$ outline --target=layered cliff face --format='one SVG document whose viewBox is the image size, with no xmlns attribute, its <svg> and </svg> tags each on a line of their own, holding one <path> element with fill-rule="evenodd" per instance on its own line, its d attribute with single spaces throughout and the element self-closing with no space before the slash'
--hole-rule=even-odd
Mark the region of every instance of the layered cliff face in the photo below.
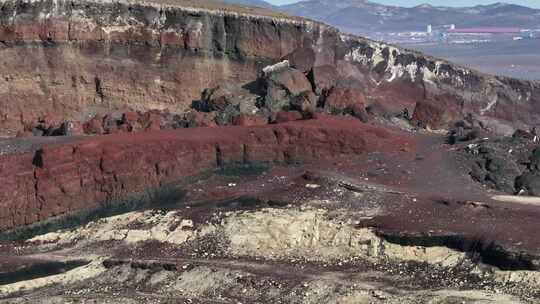
<svg viewBox="0 0 540 304">
<path fill-rule="evenodd" d="M 65 119 L 82 120 L 97 112 L 120 108 L 129 108 L 137 110 L 166 108 L 174 112 L 182 112 L 191 106 L 192 101 L 199 99 L 203 89 L 227 82 L 246 83 L 253 81 L 262 68 L 306 44 L 313 48 L 316 39 L 327 37 L 335 46 L 338 33 L 322 25 L 303 20 L 281 18 L 279 14 L 247 15 L 251 11 L 216 9 L 212 6 L 193 8 L 189 5 L 202 6 L 196 2 L 183 1 L 167 4 L 96 1 L 2 1 L 0 17 L 0 50 L 2 61 L 0 87 L 1 125 L 3 133 L 16 131 L 42 117 L 52 121 Z M 320 46 L 319 61 L 333 60 L 332 51 Z"/>
<path fill-rule="evenodd" d="M 366 152 L 382 149 L 396 150 L 396 145 L 406 147 L 413 145 L 409 136 L 364 125 L 355 119 L 336 119 L 329 116 L 314 120 L 256 127 L 225 127 L 220 129 L 206 128 L 150 132 L 128 136 L 121 134 L 80 139 L 58 145 L 50 145 L 38 150 L 20 154 L 0 156 L 0 179 L 2 186 L 0 196 L 0 231 L 31 224 L 53 217 L 97 208 L 104 203 L 116 203 L 133 194 L 141 194 L 150 189 L 156 188 L 194 176 L 228 166 L 262 163 L 266 164 L 331 161 L 335 159 L 352 160 Z"/>
<path fill-rule="evenodd" d="M 537 84 L 481 74 L 393 46 L 343 34 L 323 24 L 261 10 L 190 0 L 116 1 L 22 1 L 0 1 L 0 133 L 19 136 L 0 141 L 0 301 L 50 302 L 131 297 L 127 302 L 144 303 L 160 301 L 246 303 L 408 303 L 472 301 L 507 303 L 540 298 L 538 219 L 540 215 L 538 198 L 525 196 L 540 193 L 540 154 L 537 130 L 520 130 L 507 139 L 492 135 L 535 125 L 538 118 L 535 104 L 540 98 Z M 419 128 L 451 128 L 447 136 Z"/>
<path fill-rule="evenodd" d="M 341 36 L 348 46 L 345 59 L 359 64 L 366 75 L 371 89 L 372 98 L 381 100 L 388 104 L 402 104 L 415 107 L 415 120 L 426 126 L 434 128 L 444 128 L 450 123 L 468 115 L 472 115 L 496 133 L 510 135 L 515 127 L 530 127 L 538 124 L 540 118 L 537 105 L 540 100 L 540 83 L 503 77 L 488 75 L 416 52 L 398 48 L 394 46 L 358 38 Z"/>
<path fill-rule="evenodd" d="M 10 1 L 1 2 L 0 21 L 0 53 L 3 67 L 0 71 L 0 125 L 3 135 L 12 135 L 42 118 L 52 121 L 72 120 L 83 121 L 96 113 L 128 108 L 136 110 L 167 109 L 173 112 L 183 112 L 199 99 L 204 89 L 225 83 L 241 84 L 249 87 L 264 66 L 288 58 L 294 66 L 308 73 L 315 67 L 332 67 L 333 72 L 323 77 L 351 82 L 366 92 L 367 104 L 378 101 L 395 110 L 406 107 L 412 110 L 420 104 L 415 120 L 433 128 L 443 128 L 453 120 L 469 113 L 500 119 L 491 124 L 507 126 L 535 125 L 540 119 L 534 104 L 540 99 L 540 86 L 535 83 L 485 75 L 410 51 L 352 36 L 341 35 L 337 30 L 319 23 L 256 9 L 228 7 L 189 1 L 150 2 L 68 1 Z"/>
<path fill-rule="evenodd" d="M 262 10 L 187 1 L 156 2 L 52 1 L 3 1 L 0 13 L 0 51 L 3 67 L 0 71 L 0 125 L 3 135 L 9 135 L 28 127 L 40 119 L 85 121 L 97 113 L 129 108 L 135 110 L 166 109 L 173 112 L 183 112 L 189 109 L 203 96 L 208 95 L 209 108 L 227 109 L 230 103 L 238 102 L 224 92 L 229 84 L 240 86 L 259 98 L 257 106 L 266 118 L 246 116 L 218 118 L 242 125 L 265 124 L 267 118 L 275 123 L 303 118 L 301 113 L 267 113 L 289 107 L 311 115 L 314 107 L 332 113 L 351 114 L 367 122 L 365 106 L 383 108 L 387 112 L 414 111 L 412 122 L 429 128 L 444 128 L 466 116 L 472 116 L 483 128 L 500 133 L 512 133 L 516 127 L 533 127 L 540 118 L 536 105 L 540 98 L 540 86 L 536 83 L 485 75 L 407 50 L 357 37 L 345 35 L 323 24 Z M 113 154 L 92 148 L 85 157 L 84 150 L 68 145 L 56 151 L 2 158 L 2 178 L 12 191 L 3 193 L 2 229 L 32 223 L 56 215 L 84 209 L 105 200 L 161 185 L 165 179 L 156 182 L 139 169 L 127 170 L 128 180 L 122 181 L 117 172 L 105 172 L 103 165 Z M 121 154 L 127 149 L 141 152 L 120 160 L 117 165 L 130 167 L 132 159 L 147 159 L 138 167 L 161 173 L 160 165 L 152 158 L 165 156 L 180 162 L 174 153 L 182 153 L 191 142 L 180 141 L 177 145 L 154 151 L 153 145 L 160 147 L 160 140 L 147 142 L 149 137 L 141 136 L 141 145 L 149 145 L 144 152 L 132 145 L 104 140 Z M 252 157 L 254 161 L 284 162 L 286 157 L 268 157 L 267 150 L 299 160 L 321 160 L 310 142 L 302 141 L 295 130 L 285 140 L 290 147 L 279 150 L 282 144 L 267 139 Z M 176 180 L 216 167 L 215 139 L 186 152 L 189 168 L 178 167 L 171 180 Z M 342 149 L 357 143 L 348 141 L 368 135 L 356 124 L 338 125 L 337 129 L 360 128 L 338 144 Z M 325 136 L 317 149 L 332 151 L 334 142 L 325 138 L 329 133 L 318 131 L 310 135 L 315 142 Z M 242 136 L 227 143 L 236 152 L 250 148 L 251 138 Z M 202 114 L 195 126 L 216 126 Z M 274 132 L 257 130 L 255 136 L 272 138 Z M 121 128 L 134 128 L 126 114 Z M 367 149 L 358 148 L 347 155 L 355 155 Z M 196 161 L 190 158 L 198 154 L 207 155 Z M 150 122 L 161 119 L 148 114 Z M 201 92 L 217 85 L 220 89 Z M 74 203 L 73 195 L 83 198 Z M 25 206 L 15 210 L 10 206 Z M 156 137 L 168 141 L 172 138 Z"/>
</svg>

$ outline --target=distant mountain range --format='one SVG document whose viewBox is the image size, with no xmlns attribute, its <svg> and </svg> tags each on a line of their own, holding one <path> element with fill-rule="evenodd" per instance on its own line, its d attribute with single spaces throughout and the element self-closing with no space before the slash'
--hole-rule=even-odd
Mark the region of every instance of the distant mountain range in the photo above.
<svg viewBox="0 0 540 304">
<path fill-rule="evenodd" d="M 279 11 L 279 7 L 262 0 L 216 0 L 226 3 L 238 4 L 242 5 L 253 6 L 271 9 L 278 9 Z"/>
<path fill-rule="evenodd" d="M 284 11 L 288 13 L 322 21 L 340 28 L 348 32 L 364 34 L 378 32 L 413 31 L 424 31 L 429 23 L 435 26 L 454 24 L 459 28 L 472 27 L 510 27 L 533 28 L 540 27 L 540 9 L 535 9 L 518 5 L 503 3 L 496 3 L 489 5 L 482 5 L 461 8 L 434 6 L 426 4 L 410 8 L 384 5 L 365 0 L 313 0 L 303 1 L 288 5 L 274 6 L 262 0 L 225 0 L 225 2 L 257 6 Z"/>
</svg>

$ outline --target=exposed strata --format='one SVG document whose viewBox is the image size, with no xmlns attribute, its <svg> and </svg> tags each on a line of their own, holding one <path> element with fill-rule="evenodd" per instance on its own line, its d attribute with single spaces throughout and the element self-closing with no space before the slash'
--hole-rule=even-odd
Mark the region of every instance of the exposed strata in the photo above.
<svg viewBox="0 0 540 304">
<path fill-rule="evenodd" d="M 536 123 L 537 84 L 485 75 L 396 47 L 346 35 L 320 23 L 247 8 L 186 1 L 123 2 L 3 1 L 0 16 L 0 51 L 5 69 L 0 70 L 0 99 L 3 134 L 32 130 L 41 135 L 108 134 L 104 136 L 31 137 L 5 140 L 0 143 L 0 277 L 0 302 L 64 302 L 68 300 L 107 299 L 140 302 L 177 300 L 192 303 L 284 302 L 289 303 L 451 303 L 455 302 L 536 303 L 538 298 L 540 259 L 537 220 L 540 213 L 535 198 L 507 197 L 485 187 L 534 196 L 539 189 L 536 130 L 515 132 L 517 139 L 483 140 L 483 134 L 513 134 L 516 127 L 532 128 Z M 418 130 L 418 125 L 427 129 L 452 127 L 449 137 Z M 241 170 L 256 170 L 261 165 L 263 173 L 244 175 Z"/>
<path fill-rule="evenodd" d="M 144 210 L 89 221 L 79 216 L 67 226 L 52 225 L 43 230 L 4 231 L 0 236 L 21 241 L 0 243 L 0 265 L 14 265 L 0 270 L 0 279 L 9 283 L 0 287 L 0 301 L 53 303 L 77 299 L 117 299 L 118 295 L 133 303 L 172 300 L 205 303 L 219 299 L 224 303 L 253 302 L 336 303 L 366 301 L 373 303 L 450 303 L 454 301 L 497 303 L 537 303 L 540 278 L 537 230 L 538 206 L 519 203 L 502 203 L 464 173 L 468 164 L 448 151 L 456 147 L 442 144 L 445 137 L 390 130 L 352 118 L 340 118 L 318 115 L 315 119 L 251 127 L 201 128 L 112 135 L 75 139 L 22 155 L 33 161 L 40 198 L 47 198 L 43 205 L 64 208 L 62 215 L 95 206 L 106 209 L 113 205 L 98 205 L 92 200 L 85 206 L 78 205 L 86 195 L 124 196 L 125 192 L 180 179 L 204 169 L 203 157 L 210 157 L 209 170 L 230 163 L 244 164 L 246 160 L 271 162 L 277 166 L 260 173 L 223 173 L 208 177 L 200 176 L 172 187 L 182 187 L 187 192 L 180 197 L 169 197 L 169 204 L 161 205 L 166 197 L 154 197 Z M 64 271 L 35 272 L 36 265 L 69 261 L 80 258 L 88 264 Z M 78 187 L 82 177 L 90 181 L 85 188 Z M 6 155 L 13 164 L 21 154 Z M 276 287 L 269 293 L 262 291 L 267 285 Z"/>
<path fill-rule="evenodd" d="M 415 120 L 421 124 L 435 128 L 445 127 L 452 121 L 470 113 L 486 117 L 486 124 L 503 133 L 510 127 L 535 125 L 539 120 L 535 104 L 540 99 L 538 83 L 486 75 L 414 52 L 352 36 L 342 35 L 335 29 L 320 23 L 264 11 L 236 7 L 220 8 L 216 5 L 189 1 L 156 2 L 48 1 L 3 1 L 0 16 L 0 38 L 3 70 L 0 79 L 1 120 L 2 134 L 13 134 L 32 125 L 40 118 L 55 121 L 69 120 L 83 121 L 100 112 L 128 108 L 133 110 L 164 109 L 179 113 L 188 109 L 204 89 L 226 83 L 251 84 L 266 65 L 288 58 L 294 66 L 308 73 L 315 67 L 334 66 L 333 78 L 348 79 L 364 90 L 368 103 L 381 102 L 397 111 L 406 106 L 411 111 L 419 104 Z"/>
<path fill-rule="evenodd" d="M 408 146 L 414 144 L 408 135 L 364 125 L 354 118 L 343 118 L 321 117 L 320 119 L 256 127 L 234 127 L 187 129 L 126 135 L 120 134 L 100 137 L 84 138 L 68 143 L 46 146 L 36 152 L 19 153 L 0 156 L 1 179 L 4 189 L 0 198 L 0 228 L 4 230 L 34 223 L 51 217 L 94 208 L 104 203 L 127 197 L 131 194 L 158 187 L 228 165 L 258 163 L 289 163 L 319 161 L 328 161 L 335 159 L 352 160 L 365 152 L 389 148 L 398 143 Z"/>
<path fill-rule="evenodd" d="M 40 117 L 56 120 L 67 119 L 81 121 L 100 111 L 127 107 L 135 110 L 164 109 L 180 112 L 190 107 L 193 100 L 198 100 L 203 89 L 227 82 L 246 83 L 253 81 L 264 66 L 288 54 L 317 37 L 336 34 L 325 26 L 304 20 L 250 14 L 209 8 L 197 8 L 176 4 L 113 2 L 3 1 L 0 32 L 3 62 L 1 91 L 3 132 L 20 130 Z M 189 2 L 197 7 L 201 4 Z"/>
<path fill-rule="evenodd" d="M 375 98 L 384 100 L 388 103 L 394 103 L 416 107 L 414 119 L 423 125 L 435 128 L 444 128 L 450 123 L 470 113 L 484 118 L 479 117 L 497 133 L 509 135 L 513 132 L 511 126 L 535 126 L 538 121 L 535 105 L 539 97 L 540 85 L 536 82 L 520 80 L 504 77 L 488 75 L 416 52 L 403 49 L 383 43 L 342 35 L 342 40 L 348 41 L 350 46 L 344 58 L 359 63 L 368 70 Z"/>
</svg>

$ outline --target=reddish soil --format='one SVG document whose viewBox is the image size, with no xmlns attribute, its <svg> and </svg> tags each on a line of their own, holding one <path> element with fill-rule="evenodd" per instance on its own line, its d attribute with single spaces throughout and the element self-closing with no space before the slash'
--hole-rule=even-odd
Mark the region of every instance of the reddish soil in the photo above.
<svg viewBox="0 0 540 304">
<path fill-rule="evenodd" d="M 222 211 L 243 208 L 278 207 L 282 204 L 298 204 L 314 199 L 336 199 L 336 194 L 331 190 L 339 181 L 377 186 L 389 190 L 370 194 L 361 200 L 347 195 L 339 197 L 340 206 L 323 206 L 327 208 L 349 208 L 360 211 L 368 207 L 379 207 L 383 209 L 382 214 L 368 220 L 361 220 L 359 225 L 374 228 L 391 241 L 407 244 L 431 246 L 446 246 L 459 250 L 475 252 L 487 262 L 497 264 L 500 268 L 517 269 L 536 269 L 533 262 L 538 256 L 540 241 L 537 237 L 537 220 L 540 216 L 540 208 L 536 206 L 495 202 L 491 197 L 499 193 L 473 181 L 469 175 L 469 167 L 466 159 L 455 151 L 456 147 L 445 144 L 443 136 L 418 134 L 414 145 L 367 152 L 351 162 L 325 162 L 292 167 L 277 167 L 257 178 L 235 177 L 210 179 L 197 183 L 187 195 L 189 201 L 198 202 L 205 201 L 211 203 L 192 206 L 203 208 L 193 210 L 192 218 L 198 218 L 202 221 L 208 220 L 207 214 L 216 209 Z M 322 185 L 320 189 L 306 189 L 307 182 Z M 250 197 L 252 204 L 243 204 L 240 197 Z M 234 182 L 235 187 L 227 187 L 228 182 Z M 196 189 L 206 190 L 201 192 Z"/>
<path fill-rule="evenodd" d="M 540 240 L 537 236 L 538 224 L 537 220 L 540 216 L 540 208 L 536 206 L 506 203 L 494 201 L 491 197 L 500 193 L 485 188 L 480 184 L 472 181 L 468 173 L 470 169 L 465 158 L 453 151 L 457 148 L 446 145 L 441 137 L 427 137 L 419 139 L 418 150 L 407 153 L 387 155 L 379 154 L 366 163 L 378 164 L 364 169 L 376 173 L 370 175 L 372 180 L 393 186 L 408 194 L 398 199 L 385 199 L 386 214 L 361 224 L 376 227 L 385 235 L 396 236 L 394 240 L 409 237 L 409 243 L 450 246 L 462 250 L 484 250 L 491 246 L 499 246 L 510 252 L 528 254 L 537 256 L 540 249 Z M 525 268 L 529 266 L 520 265 Z"/>
<path fill-rule="evenodd" d="M 314 199 L 334 199 L 336 194 L 332 189 L 341 182 L 371 186 L 380 189 L 372 193 L 342 186 L 349 190 L 369 193 L 361 200 L 349 195 L 339 197 L 340 206 L 323 206 L 327 208 L 350 208 L 357 211 L 372 207 L 382 208 L 382 212 L 370 220 L 360 220 L 359 225 L 373 227 L 382 235 L 394 242 L 430 246 L 439 245 L 476 253 L 486 261 L 511 269 L 537 269 L 533 262 L 539 251 L 540 241 L 536 236 L 540 207 L 496 202 L 490 198 L 497 193 L 473 181 L 469 175 L 469 161 L 456 151 L 458 147 L 447 145 L 443 136 L 406 133 L 371 124 L 364 124 L 355 119 L 323 116 L 317 119 L 262 126 L 244 127 L 198 128 L 81 138 L 69 142 L 43 146 L 38 152 L 2 156 L 3 167 L 17 172 L 19 190 L 4 193 L 4 229 L 31 223 L 51 216 L 71 213 L 94 207 L 101 201 L 121 198 L 133 193 L 232 165 L 267 163 L 277 165 L 262 175 L 226 174 L 181 184 L 186 191 L 185 201 L 191 202 L 185 211 L 192 220 L 203 222 L 209 220 L 214 212 L 299 204 Z M 39 207 L 13 209 L 14 205 L 30 206 L 36 198 Z M 306 189 L 307 182 L 322 185 L 317 189 Z M 2 170 L 5 180 L 9 180 L 9 170 Z"/>
<path fill-rule="evenodd" d="M 123 199 L 130 195 L 173 182 L 230 164 L 321 162 L 341 159 L 351 161 L 367 152 L 393 150 L 403 146 L 414 147 L 414 140 L 407 134 L 363 124 L 356 119 L 321 116 L 317 119 L 265 126 L 241 127 L 204 128 L 149 132 L 130 135 L 122 134 L 82 138 L 64 144 L 46 145 L 34 153 L 13 154 L 0 157 L 0 180 L 7 191 L 1 193 L 0 226 L 4 230 L 34 223 L 51 217 L 93 208 L 100 203 Z"/>
</svg>

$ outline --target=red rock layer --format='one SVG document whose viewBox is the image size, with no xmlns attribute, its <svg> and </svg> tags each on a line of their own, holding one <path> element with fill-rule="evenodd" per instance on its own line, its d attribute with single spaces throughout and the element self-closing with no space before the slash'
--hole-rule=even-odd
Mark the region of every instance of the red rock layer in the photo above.
<svg viewBox="0 0 540 304">
<path fill-rule="evenodd" d="M 41 0 L 31 3 L 15 0 L 0 4 L 0 54 L 2 65 L 0 72 L 0 134 L 14 135 L 25 127 L 41 118 L 46 118 L 48 122 L 60 122 L 64 120 L 84 121 L 96 113 L 105 113 L 113 109 L 131 109 L 145 111 L 149 109 L 168 109 L 174 112 L 183 112 L 191 106 L 193 100 L 198 100 L 204 89 L 230 82 L 243 84 L 252 82 L 263 67 L 278 60 L 306 43 L 310 46 L 320 36 L 329 41 L 337 40 L 337 31 L 309 22 L 299 22 L 259 16 L 246 16 L 214 10 L 190 9 L 176 5 L 164 7 L 158 4 L 112 3 L 96 1 L 63 1 Z M 333 49 L 321 51 L 321 62 L 328 55 L 333 61 Z M 309 23 L 311 32 L 305 30 Z"/>
<path fill-rule="evenodd" d="M 397 149 L 404 145 L 412 145 L 410 137 L 363 124 L 357 120 L 345 118 L 341 119 L 324 116 L 318 119 L 263 126 L 184 129 L 169 131 L 158 131 L 126 135 L 119 134 L 86 138 L 72 143 L 47 146 L 34 154 L 10 155 L 0 157 L 0 231 L 34 223 L 52 217 L 95 207 L 100 203 L 192 176 L 227 164 L 257 162 L 281 163 L 302 161 L 309 162 L 343 158 L 350 159 L 365 152 L 390 148 Z"/>
<path fill-rule="evenodd" d="M 187 7 L 186 4 L 202 4 L 208 1 L 164 1 L 128 1 L 3 0 L 0 8 L 0 135 L 14 135 L 41 120 L 54 125 L 67 120 L 77 122 L 86 121 L 96 114 L 108 113 L 112 110 L 138 110 L 167 109 L 173 113 L 182 113 L 200 98 L 202 90 L 231 83 L 252 88 L 261 69 L 287 58 L 293 67 L 309 75 L 316 93 L 322 95 L 336 84 L 347 83 L 362 91 L 367 107 L 373 102 L 385 105 L 394 115 L 406 108 L 411 111 L 420 106 L 416 119 L 420 124 L 447 128 L 456 120 L 473 113 L 496 127 L 529 128 L 540 124 L 540 83 L 483 74 L 424 55 L 357 37 L 341 34 L 338 30 L 316 22 L 252 10 L 239 12 Z M 436 113 L 435 118 L 425 114 Z"/>
</svg>

